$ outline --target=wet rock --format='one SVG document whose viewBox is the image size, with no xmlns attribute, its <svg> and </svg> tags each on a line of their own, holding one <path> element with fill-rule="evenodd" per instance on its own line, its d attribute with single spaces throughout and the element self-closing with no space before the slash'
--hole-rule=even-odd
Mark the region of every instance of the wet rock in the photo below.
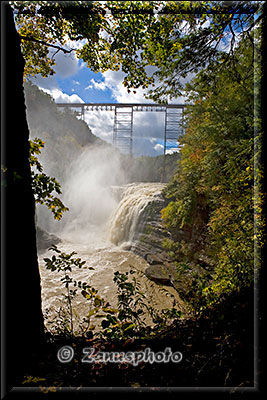
<svg viewBox="0 0 267 400">
<path fill-rule="evenodd" d="M 161 264 L 163 261 L 161 257 L 159 255 L 155 254 L 147 254 L 145 258 L 147 262 L 151 265 Z"/>
<path fill-rule="evenodd" d="M 165 267 L 161 264 L 162 265 L 153 265 L 148 267 L 145 271 L 146 276 L 151 280 L 155 281 L 156 283 L 160 283 L 166 285 L 171 285 L 172 278 L 171 274 L 169 274 Z"/>
<path fill-rule="evenodd" d="M 169 280 L 168 276 L 170 272 L 167 266 L 172 265 L 173 261 L 170 257 L 167 250 L 163 247 L 163 240 L 171 237 L 170 233 L 163 225 L 161 218 L 161 211 L 164 206 L 166 206 L 165 202 L 160 198 L 150 203 L 146 215 L 146 219 L 141 232 L 139 230 L 138 236 L 132 245 L 130 250 L 142 257 L 146 260 L 148 264 L 156 268 L 153 269 L 148 269 L 147 277 L 158 282 L 168 281 Z M 177 268 L 173 265 L 171 274 Z M 167 273 L 167 277 L 162 277 L 166 275 Z"/>
</svg>

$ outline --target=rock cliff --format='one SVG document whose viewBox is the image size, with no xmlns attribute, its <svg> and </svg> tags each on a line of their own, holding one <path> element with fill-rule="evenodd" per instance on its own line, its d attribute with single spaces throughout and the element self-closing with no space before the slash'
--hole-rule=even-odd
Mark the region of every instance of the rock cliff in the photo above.
<svg viewBox="0 0 267 400">
<path fill-rule="evenodd" d="M 148 204 L 145 215 L 144 214 L 145 222 L 143 225 L 143 230 L 136 235 L 135 240 L 130 249 L 132 251 L 145 259 L 150 266 L 149 266 L 145 272 L 147 277 L 155 282 L 167 285 L 176 285 L 177 269 L 172 259 L 163 245 L 163 239 L 170 239 L 171 235 L 169 231 L 164 226 L 161 217 L 161 211 L 167 204 L 161 195 L 152 202 Z"/>
</svg>

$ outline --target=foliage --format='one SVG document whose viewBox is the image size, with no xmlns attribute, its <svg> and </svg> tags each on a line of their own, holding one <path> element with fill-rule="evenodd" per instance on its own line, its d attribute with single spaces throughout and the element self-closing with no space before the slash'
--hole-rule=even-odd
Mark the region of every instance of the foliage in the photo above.
<svg viewBox="0 0 267 400">
<path fill-rule="evenodd" d="M 175 239 L 175 232 L 182 229 L 187 240 L 183 249 L 176 252 L 177 259 L 183 257 L 188 261 L 194 243 L 194 259 L 197 264 L 203 250 L 209 258 L 212 272 L 212 279 L 205 279 L 204 275 L 194 277 L 194 284 L 191 293 L 195 298 L 194 305 L 197 310 L 218 301 L 219 297 L 227 292 L 240 291 L 242 287 L 251 285 L 254 278 L 254 245 L 256 239 L 254 235 L 254 148 L 254 94 L 253 47 L 248 39 L 240 42 L 234 53 L 235 69 L 223 68 L 224 56 L 218 57 L 212 68 L 203 69 L 186 88 L 193 105 L 188 107 L 186 114 L 186 133 L 182 139 L 181 158 L 177 173 L 164 194 L 171 200 L 169 204 L 162 212 L 163 220 L 172 231 Z M 213 69 L 217 70 L 216 85 L 213 84 Z"/>
<path fill-rule="evenodd" d="M 112 315 L 108 313 L 106 318 L 102 322 L 102 326 L 104 330 L 102 334 L 103 337 L 115 339 L 119 340 L 128 337 L 136 336 L 138 330 L 139 335 L 144 331 L 145 325 L 142 316 L 144 316 L 144 308 L 146 307 L 145 300 L 145 295 L 141 292 L 139 283 L 134 276 L 133 281 L 129 281 L 128 276 L 129 272 L 132 276 L 135 271 L 132 269 L 124 274 L 119 273 L 118 271 L 114 273 L 114 278 L 113 280 L 117 286 L 118 290 L 118 311 L 117 315 Z"/>
<path fill-rule="evenodd" d="M 36 156 L 40 154 L 41 150 L 44 146 L 44 142 L 40 139 L 36 138 L 30 142 L 30 155 L 29 159 L 30 165 L 32 169 L 31 171 L 33 192 L 35 197 L 36 202 L 40 204 L 44 204 L 50 209 L 53 214 L 55 219 L 60 220 L 62 216 L 63 212 L 68 211 L 68 208 L 64 206 L 60 198 L 53 194 L 54 190 L 58 194 L 62 194 L 60 185 L 56 179 L 52 177 L 50 177 L 43 173 L 43 168 L 41 164 L 38 160 Z"/>
<path fill-rule="evenodd" d="M 126 340 L 130 338 L 140 338 L 144 339 L 148 337 L 154 336 L 165 330 L 167 326 L 180 320 L 182 315 L 181 311 L 176 308 L 174 303 L 172 308 L 159 311 L 150 305 L 150 300 L 146 293 L 143 292 L 140 283 L 135 275 L 136 271 L 132 270 L 123 274 L 118 271 L 114 273 L 114 278 L 113 280 L 117 286 L 118 308 L 118 313 L 114 315 L 107 314 L 107 318 L 102 321 L 103 332 L 101 333 L 101 337 L 115 341 Z"/>
<path fill-rule="evenodd" d="M 72 257 L 77 253 L 73 252 L 67 254 L 58 249 L 54 244 L 50 249 L 58 255 L 53 255 L 51 259 L 47 258 L 44 258 L 47 269 L 53 272 L 64 273 L 60 280 L 63 285 L 65 286 L 67 294 L 64 296 L 67 302 L 68 308 L 68 313 L 64 312 L 62 307 L 61 312 L 61 318 L 57 321 L 60 325 L 59 330 L 64 333 L 70 334 L 72 337 L 75 333 L 74 326 L 74 319 L 73 300 L 79 290 L 81 295 L 85 298 L 88 303 L 88 315 L 83 318 L 83 322 L 80 326 L 83 335 L 89 336 L 94 328 L 95 327 L 90 324 L 92 315 L 97 315 L 97 313 L 104 310 L 106 311 L 113 312 L 113 311 L 105 301 L 98 295 L 98 291 L 86 282 L 76 281 L 71 275 L 73 268 L 81 268 L 87 263 L 79 258 Z M 90 270 L 94 270 L 94 267 L 86 267 Z"/>
<path fill-rule="evenodd" d="M 234 63 L 233 51 L 237 43 L 243 38 L 251 38 L 250 33 L 255 24 L 254 15 L 257 14 L 257 22 L 261 19 L 260 2 L 256 7 L 254 2 L 235 2 L 229 3 L 221 1 L 196 2 L 188 2 L 167 2 L 157 20 L 153 26 L 151 35 L 148 40 L 149 44 L 149 59 L 157 68 L 154 76 L 160 83 L 157 88 L 149 91 L 149 97 L 156 101 L 168 100 L 182 95 L 185 79 L 196 74 L 208 65 L 213 72 L 210 77 L 210 81 L 216 82 L 216 70 L 214 62 L 220 53 L 227 54 L 223 63 L 225 67 L 231 68 Z"/>
<path fill-rule="evenodd" d="M 48 324 L 52 324 L 52 331 L 68 336 L 81 335 L 89 338 L 94 335 L 107 340 L 117 341 L 126 340 L 130 338 L 143 338 L 160 332 L 165 329 L 167 325 L 181 319 L 182 313 L 174 306 L 170 309 L 165 309 L 161 311 L 154 309 L 150 304 L 149 298 L 142 290 L 141 285 L 135 275 L 137 271 L 131 270 L 125 273 L 115 272 L 113 280 L 117 287 L 117 299 L 118 303 L 117 308 L 112 308 L 108 302 L 98 294 L 98 291 L 86 282 L 78 281 L 72 277 L 73 268 L 81 268 L 87 263 L 79 258 L 74 258 L 75 252 L 68 254 L 61 251 L 57 246 L 54 245 L 49 249 L 57 253 L 50 258 L 44 258 L 45 263 L 48 270 L 59 273 L 61 284 L 65 285 L 66 291 L 64 298 L 67 304 L 67 309 L 62 305 L 58 311 L 57 316 Z M 88 302 L 88 314 L 78 324 L 78 328 L 75 329 L 75 322 L 79 321 L 79 316 L 76 312 L 72 302 L 79 294 Z M 95 326 L 92 322 L 92 318 L 101 319 L 101 330 L 97 331 Z M 147 318 L 150 318 L 153 324 L 151 326 L 147 324 Z M 94 270 L 94 267 L 86 267 L 90 270 Z M 49 310 L 47 310 L 47 317 L 48 319 Z"/>
<path fill-rule="evenodd" d="M 16 1 L 11 4 L 16 14 L 15 18 L 21 39 L 23 53 L 26 61 L 25 75 L 34 75 L 40 73 L 43 77 L 54 73 L 53 67 L 55 54 L 61 50 L 65 53 L 76 51 L 77 57 L 83 60 L 93 72 L 121 69 L 125 73 L 124 84 L 128 89 L 147 88 L 150 84 L 155 85 L 156 79 L 160 82 L 158 87 L 150 92 L 150 97 L 157 101 L 167 100 L 168 96 L 175 97 L 180 94 L 183 86 L 182 81 L 188 73 L 195 73 L 215 58 L 221 46 L 226 47 L 226 41 L 230 44 L 225 64 L 232 65 L 232 55 L 235 44 L 243 37 L 251 38 L 250 32 L 261 17 L 260 9 L 263 2 L 245 2 L 233 2 L 228 5 L 222 1 L 197 2 L 136 1 L 78 2 L 42 2 Z M 76 50 L 68 45 L 67 41 L 85 41 Z M 254 21 L 254 14 L 257 10 L 257 21 Z M 155 67 L 149 72 L 147 66 Z M 56 50 L 49 53 L 49 47 Z"/>
<path fill-rule="evenodd" d="M 60 337 L 50 338 L 44 349 L 44 355 L 41 359 L 38 368 L 32 367 L 22 379 L 23 386 L 35 386 L 45 393 L 52 391 L 61 391 L 62 387 L 143 387 L 147 388 L 156 387 L 211 387 L 211 381 L 213 386 L 229 389 L 235 387 L 246 388 L 254 386 L 254 321 L 255 315 L 253 303 L 253 290 L 247 290 L 240 294 L 234 293 L 214 309 L 207 310 L 199 318 L 180 320 L 178 324 L 166 330 L 165 334 L 140 340 L 129 339 L 119 343 L 112 340 L 89 339 L 76 337 L 66 340 Z M 112 352 L 118 354 L 132 352 L 143 352 L 150 348 L 153 353 L 161 352 L 168 348 L 181 351 L 184 357 L 181 363 L 158 363 L 140 362 L 137 366 L 126 362 L 105 362 L 81 363 L 83 351 L 86 347 L 94 351 L 93 356 L 103 352 Z M 58 364 L 55 360 L 55 355 L 60 348 L 67 344 L 73 347 L 74 357 L 70 363 Z"/>
</svg>

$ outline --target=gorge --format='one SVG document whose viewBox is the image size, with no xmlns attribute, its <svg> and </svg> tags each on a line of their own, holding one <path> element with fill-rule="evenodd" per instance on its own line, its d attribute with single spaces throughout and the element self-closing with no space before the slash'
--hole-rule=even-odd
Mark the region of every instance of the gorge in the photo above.
<svg viewBox="0 0 267 400">
<path fill-rule="evenodd" d="M 119 271 L 123 274 L 131 268 L 137 271 L 139 280 L 145 292 L 157 309 L 170 308 L 175 300 L 178 309 L 184 308 L 182 302 L 169 277 L 174 272 L 168 256 L 162 245 L 162 240 L 168 233 L 161 224 L 160 211 L 165 205 L 161 192 L 166 184 L 160 183 L 162 162 L 162 157 L 129 157 L 120 153 L 109 144 L 102 141 L 95 136 L 85 122 L 78 119 L 73 114 L 59 111 L 50 97 L 28 82 L 25 87 L 27 114 L 31 138 L 40 137 L 44 142 L 44 148 L 38 158 L 43 166 L 45 172 L 59 181 L 62 191 L 61 199 L 69 209 L 59 222 L 55 220 L 50 210 L 38 203 L 36 216 L 39 265 L 41 275 L 43 312 L 46 317 L 46 326 L 52 329 L 61 310 L 65 288 L 58 275 L 45 268 L 44 258 L 53 256 L 49 248 L 54 243 L 64 253 L 76 252 L 78 257 L 87 262 L 85 267 L 73 272 L 73 279 L 90 282 L 108 302 L 116 302 L 116 287 L 113 281 L 114 272 Z M 175 170 L 179 154 L 166 156 L 166 177 L 171 176 Z M 83 298 L 77 298 L 74 308 L 79 319 L 86 315 L 86 307 Z"/>
</svg>

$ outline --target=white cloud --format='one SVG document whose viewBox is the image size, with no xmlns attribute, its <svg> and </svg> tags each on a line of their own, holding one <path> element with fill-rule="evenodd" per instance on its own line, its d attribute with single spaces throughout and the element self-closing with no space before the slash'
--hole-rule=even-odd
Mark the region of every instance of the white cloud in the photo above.
<svg viewBox="0 0 267 400">
<path fill-rule="evenodd" d="M 93 78 L 89 81 L 93 83 L 91 84 L 89 84 L 86 88 L 85 86 L 85 90 L 93 89 L 100 90 L 104 91 L 105 90 L 108 88 L 105 82 L 103 81 L 97 82 L 97 80 L 96 82 Z"/>
<path fill-rule="evenodd" d="M 54 66 L 55 74 L 44 79 L 41 75 L 37 75 L 31 78 L 30 79 L 33 83 L 43 89 L 50 90 L 59 89 L 57 81 L 56 76 L 64 79 L 76 74 L 81 67 L 79 65 L 79 61 L 74 53 L 66 54 L 60 52 L 55 55 L 55 59 L 56 65 Z M 71 81 L 77 85 L 80 83 L 77 81 Z M 50 55 L 52 55 L 54 51 L 50 50 Z"/>
<path fill-rule="evenodd" d="M 64 53 L 60 50 L 56 55 L 55 50 L 51 48 L 48 55 L 52 56 L 55 54 L 55 63 L 54 69 L 57 75 L 61 78 L 66 78 L 76 74 L 79 69 L 83 68 L 83 66 L 87 64 L 83 63 L 79 66 L 79 59 L 77 58 L 75 50 L 80 49 L 86 43 L 86 39 L 78 41 L 71 41 L 70 39 L 66 39 L 66 44 L 62 48 L 69 49 L 75 49 L 70 53 Z M 60 43 L 56 43 L 60 46 Z"/>
<path fill-rule="evenodd" d="M 79 61 L 75 53 L 65 54 L 61 52 L 59 52 L 55 57 L 56 64 L 54 68 L 57 75 L 61 78 L 66 78 L 76 74 L 77 73 L 79 69 L 79 65 L 78 63 Z"/>
<path fill-rule="evenodd" d="M 143 89 L 141 88 L 135 89 L 135 94 L 132 88 L 129 94 L 127 88 L 123 85 L 123 81 L 125 74 L 121 71 L 113 71 L 109 70 L 102 74 L 104 80 L 103 85 L 110 90 L 115 101 L 119 103 L 152 103 L 154 102 L 150 99 L 145 98 L 145 94 L 153 87 L 151 86 L 147 89 Z M 181 97 L 172 100 L 168 103 L 178 103 L 182 104 L 185 103 L 185 98 L 181 96 Z M 189 73 L 186 78 L 182 80 L 182 84 L 186 83 L 190 81 L 194 75 Z M 153 71 L 154 73 L 156 68 L 151 66 L 146 68 L 148 75 L 152 75 Z M 155 83 L 156 87 L 159 83 L 156 79 Z"/>
<path fill-rule="evenodd" d="M 82 61 L 80 61 L 80 69 L 82 69 L 86 67 L 86 63 Z"/>
<path fill-rule="evenodd" d="M 80 49 L 86 44 L 87 40 L 88 39 L 76 40 L 74 41 L 70 39 L 66 36 L 65 35 L 66 41 L 66 45 L 63 47 L 70 49 Z"/>
<path fill-rule="evenodd" d="M 145 92 L 143 89 L 139 88 L 134 91 L 137 93 L 133 93 L 133 89 L 129 94 L 127 88 L 123 85 L 123 81 L 125 74 L 121 71 L 110 71 L 110 70 L 102 74 L 104 78 L 104 82 L 105 86 L 111 90 L 112 96 L 116 102 L 121 103 L 147 103 L 152 102 L 144 97 Z"/>
<path fill-rule="evenodd" d="M 89 111 L 85 112 L 85 120 L 94 134 L 102 139 L 107 141 L 111 143 L 112 142 L 113 134 L 113 132 L 114 112 L 110 111 L 106 112 L 102 111 Z"/>
<path fill-rule="evenodd" d="M 179 152 L 179 149 L 177 148 L 171 148 L 173 149 L 168 149 L 166 150 L 166 154 L 171 154 Z"/>
<path fill-rule="evenodd" d="M 55 88 L 51 90 L 49 89 L 41 89 L 45 92 L 51 95 L 54 99 L 56 103 L 84 103 L 84 101 L 76 94 L 69 95 L 65 93 L 64 93 L 59 89 L 57 88 Z"/>
<path fill-rule="evenodd" d="M 154 146 L 154 150 L 158 152 L 163 152 L 161 151 L 165 148 L 164 147 L 162 144 L 158 143 Z"/>
<path fill-rule="evenodd" d="M 151 146 L 150 139 L 143 137 L 145 138 L 136 138 L 133 142 L 133 147 L 134 155 L 137 156 L 145 155 L 150 156 L 157 156 L 163 153 L 163 149 L 160 153 L 153 148 L 153 146 Z"/>
</svg>

